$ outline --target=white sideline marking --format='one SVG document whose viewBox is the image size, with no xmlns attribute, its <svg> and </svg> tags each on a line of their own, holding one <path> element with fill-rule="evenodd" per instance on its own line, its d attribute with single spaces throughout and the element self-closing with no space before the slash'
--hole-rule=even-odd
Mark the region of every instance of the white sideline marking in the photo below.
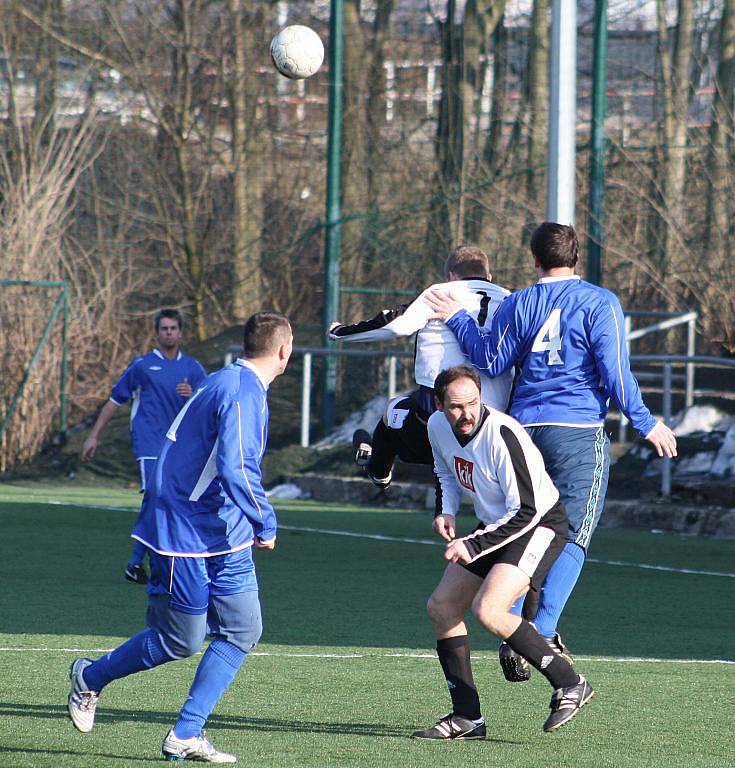
<svg viewBox="0 0 735 768">
<path fill-rule="evenodd" d="M 255 651 L 248 655 L 265 657 L 284 658 L 348 659 L 392 658 L 405 659 L 436 660 L 436 653 L 347 653 L 343 654 L 333 653 Z M 635 657 L 611 657 L 575 656 L 575 660 L 584 661 L 612 663 L 649 663 L 672 664 L 712 664 L 735 665 L 735 660 L 711 659 L 674 659 Z M 71 653 L 87 654 L 92 653 L 109 653 L 113 648 L 58 648 L 36 647 L 0 647 L 0 652 Z M 473 660 L 494 662 L 498 659 L 496 655 L 473 655 Z"/>
<path fill-rule="evenodd" d="M 434 546 L 444 546 L 443 542 L 433 539 L 422 539 L 375 534 L 361 533 L 337 530 L 285 525 L 278 524 L 280 529 L 300 532 L 349 537 L 372 540 L 401 543 L 407 543 Z M 604 560 L 592 558 L 587 558 L 588 563 L 619 567 L 627 567 L 679 574 L 728 578 L 735 578 L 735 573 L 701 570 L 686 568 L 679 568 L 641 563 L 634 563 L 615 560 Z M 84 504 L 55 500 L 33 501 L 38 504 L 61 505 L 75 508 L 96 509 L 115 511 L 137 511 L 137 507 L 91 504 Z"/>
</svg>

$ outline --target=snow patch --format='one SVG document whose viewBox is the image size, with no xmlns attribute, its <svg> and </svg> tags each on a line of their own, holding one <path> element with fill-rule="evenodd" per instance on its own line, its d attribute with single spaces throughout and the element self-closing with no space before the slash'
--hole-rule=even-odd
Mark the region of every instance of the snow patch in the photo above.
<svg viewBox="0 0 735 768">
<path fill-rule="evenodd" d="M 371 399 L 361 408 L 353 413 L 339 426 L 328 435 L 313 445 L 314 448 L 322 450 L 345 444 L 351 444 L 353 433 L 358 429 L 364 429 L 372 434 L 378 422 L 383 416 L 388 401 L 387 397 L 379 395 Z M 407 393 L 397 393 L 397 396 L 405 396 Z"/>
<path fill-rule="evenodd" d="M 687 409 L 677 416 L 674 421 L 676 425 L 673 430 L 676 436 L 681 436 L 689 435 L 696 432 L 710 432 L 721 423 L 729 418 L 727 414 L 710 405 L 704 406 L 693 406 Z"/>
<path fill-rule="evenodd" d="M 271 489 L 266 491 L 267 498 L 284 499 L 302 499 L 309 498 L 309 494 L 305 492 L 295 484 L 289 483 L 276 485 Z"/>
</svg>

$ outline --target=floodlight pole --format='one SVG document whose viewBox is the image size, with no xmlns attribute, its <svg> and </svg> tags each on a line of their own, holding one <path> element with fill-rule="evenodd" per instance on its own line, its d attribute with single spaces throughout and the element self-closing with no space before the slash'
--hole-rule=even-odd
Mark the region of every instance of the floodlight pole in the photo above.
<svg viewBox="0 0 735 768">
<path fill-rule="evenodd" d="M 340 189 L 343 87 L 343 35 L 344 19 L 343 0 L 331 0 L 329 54 L 329 92 L 327 170 L 325 254 L 324 283 L 323 329 L 325 346 L 331 346 L 328 335 L 329 323 L 339 318 L 339 289 L 340 267 L 341 221 Z M 325 369 L 323 391 L 323 423 L 326 432 L 334 426 L 337 371 L 337 357 L 328 354 L 325 358 Z"/>
<path fill-rule="evenodd" d="M 575 213 L 575 161 L 576 139 L 576 69 L 577 13 L 576 0 L 552 0 L 551 25 L 549 131 L 546 220 L 568 225 L 574 223 Z"/>
<path fill-rule="evenodd" d="M 599 285 L 601 280 L 601 259 L 604 240 L 604 194 L 605 172 L 604 161 L 607 69 L 607 40 L 608 6 L 607 0 L 595 0 L 594 34 L 594 51 L 590 169 L 589 186 L 589 214 L 588 237 L 587 281 Z"/>
</svg>

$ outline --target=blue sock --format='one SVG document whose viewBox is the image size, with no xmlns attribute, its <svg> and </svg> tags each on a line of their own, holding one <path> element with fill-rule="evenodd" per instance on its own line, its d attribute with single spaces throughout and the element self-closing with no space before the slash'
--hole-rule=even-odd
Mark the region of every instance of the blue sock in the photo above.
<svg viewBox="0 0 735 768">
<path fill-rule="evenodd" d="M 222 695 L 229 686 L 247 657 L 247 653 L 241 650 L 231 643 L 218 637 L 211 642 L 198 667 L 188 696 L 173 730 L 177 738 L 186 739 L 199 736 L 209 716 Z"/>
<path fill-rule="evenodd" d="M 97 660 L 83 671 L 83 679 L 89 689 L 98 692 L 112 681 L 143 670 L 148 669 L 173 660 L 165 651 L 157 634 L 148 629 L 139 633 L 114 650 Z"/>
<path fill-rule="evenodd" d="M 578 579 L 584 563 L 586 554 L 584 549 L 578 545 L 568 541 L 562 552 L 550 570 L 543 583 L 535 624 L 540 635 L 549 638 L 554 637 L 559 619 Z"/>
<path fill-rule="evenodd" d="M 130 567 L 138 565 L 138 566 L 142 565 L 143 561 L 146 552 L 146 548 L 139 540 L 134 540 L 134 546 L 130 557 L 129 564 Z"/>
</svg>

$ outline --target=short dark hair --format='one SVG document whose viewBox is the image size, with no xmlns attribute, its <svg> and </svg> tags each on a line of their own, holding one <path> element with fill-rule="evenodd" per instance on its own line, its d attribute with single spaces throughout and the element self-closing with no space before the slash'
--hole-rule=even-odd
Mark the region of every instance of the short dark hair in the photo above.
<svg viewBox="0 0 735 768">
<path fill-rule="evenodd" d="M 532 232 L 530 244 L 533 255 L 537 258 L 542 269 L 546 271 L 558 267 L 574 267 L 578 261 L 579 245 L 577 234 L 573 227 L 551 222 L 543 222 Z"/>
<path fill-rule="evenodd" d="M 475 277 L 484 277 L 488 275 L 489 271 L 489 259 L 485 252 L 476 245 L 471 243 L 467 243 L 458 246 L 450 253 L 445 263 L 445 274 L 448 278 L 450 271 L 455 273 L 459 277 L 463 279 Z"/>
<path fill-rule="evenodd" d="M 243 347 L 245 358 L 258 358 L 276 352 L 279 346 L 287 341 L 291 333 L 291 326 L 287 317 L 279 313 L 268 311 L 260 311 L 249 317 L 244 326 Z"/>
<path fill-rule="evenodd" d="M 175 320 L 178 324 L 180 330 L 183 330 L 183 318 L 182 314 L 178 309 L 172 308 L 164 308 L 157 311 L 154 316 L 154 328 L 157 333 L 159 329 L 160 321 L 165 318 Z"/>
<path fill-rule="evenodd" d="M 457 365 L 441 371 L 435 380 L 434 385 L 434 392 L 439 402 L 443 404 L 446 391 L 449 385 L 455 381 L 462 378 L 467 378 L 474 382 L 478 389 L 481 390 L 481 383 L 479 375 L 476 369 L 467 365 Z"/>
</svg>

